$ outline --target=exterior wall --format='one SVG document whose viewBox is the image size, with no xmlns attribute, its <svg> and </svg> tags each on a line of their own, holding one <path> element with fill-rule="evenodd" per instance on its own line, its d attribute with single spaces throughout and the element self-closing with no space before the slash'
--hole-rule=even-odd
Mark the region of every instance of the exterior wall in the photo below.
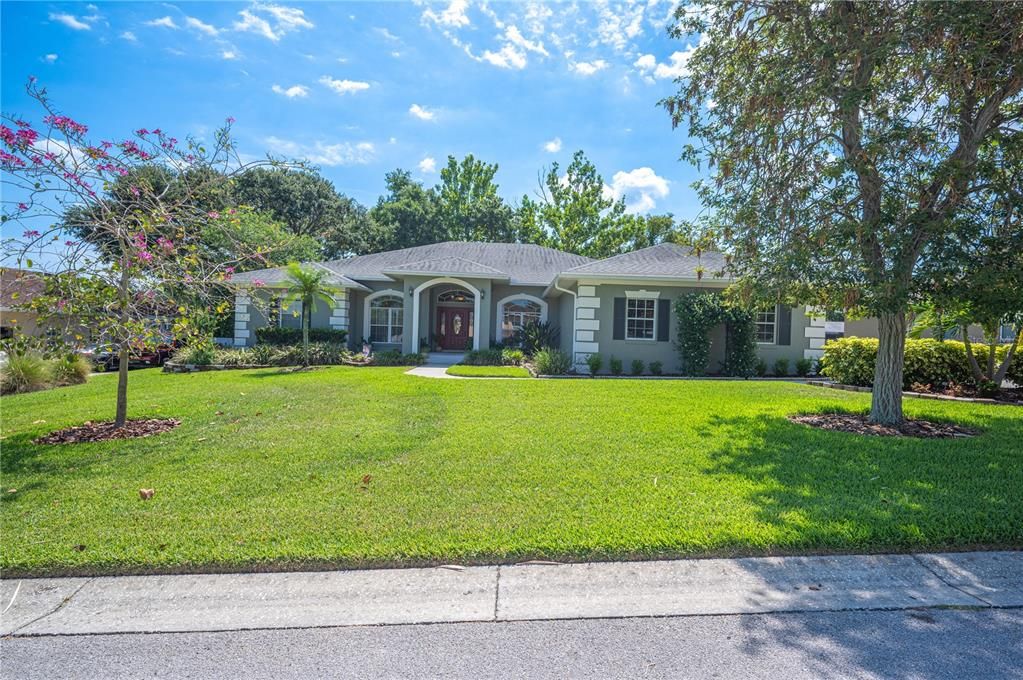
<svg viewBox="0 0 1023 680">
<path fill-rule="evenodd" d="M 473 287 L 481 293 L 478 303 L 478 312 L 474 317 L 474 346 L 481 348 L 489 347 L 493 331 L 493 316 L 491 312 L 493 305 L 492 282 L 488 279 L 470 277 L 416 276 L 405 277 L 401 282 L 401 290 L 405 291 L 404 321 L 405 331 L 403 336 L 402 351 L 406 353 L 418 352 L 421 339 L 426 338 L 433 332 L 434 314 L 434 300 L 441 287 L 461 287 L 471 291 Z M 416 326 L 415 311 L 417 297 L 419 302 L 419 318 Z M 427 287 L 412 295 L 406 294 L 410 288 L 414 291 L 427 284 Z"/>
<path fill-rule="evenodd" d="M 541 300 L 546 306 L 546 314 L 542 319 L 558 327 L 559 334 L 571 333 L 570 329 L 563 328 L 560 317 L 561 298 L 547 298 L 543 297 L 544 287 L 540 286 L 518 286 L 495 283 L 493 287 L 493 295 L 490 301 L 490 316 L 492 320 L 490 331 L 491 344 L 503 340 L 499 332 L 499 325 L 503 317 L 502 310 L 498 309 L 499 303 L 507 298 L 515 296 L 527 296 Z"/>
<path fill-rule="evenodd" d="M 234 346 L 251 346 L 257 343 L 255 330 L 268 324 L 267 312 L 271 299 L 282 295 L 284 291 L 272 289 L 262 289 L 236 293 L 235 299 L 234 328 Z M 310 322 L 310 328 L 330 328 L 338 330 L 349 330 L 348 310 L 350 290 L 336 292 L 333 300 L 321 299 L 317 303 Z M 280 321 L 282 327 L 300 329 L 301 325 L 301 303 L 293 302 L 281 310 Z"/>
<path fill-rule="evenodd" d="M 361 283 L 371 289 L 370 291 L 354 290 L 349 291 L 348 307 L 349 335 L 349 344 L 352 349 L 361 350 L 363 339 L 368 340 L 369 335 L 366 326 L 366 299 L 374 293 L 385 291 L 393 291 L 407 303 L 409 296 L 401 281 L 365 281 Z M 402 350 L 402 344 L 382 343 L 376 343 L 374 347 L 375 351 Z M 406 307 L 402 311 L 406 315 L 403 319 L 404 323 L 408 323 L 408 317 L 411 313 Z"/>
</svg>

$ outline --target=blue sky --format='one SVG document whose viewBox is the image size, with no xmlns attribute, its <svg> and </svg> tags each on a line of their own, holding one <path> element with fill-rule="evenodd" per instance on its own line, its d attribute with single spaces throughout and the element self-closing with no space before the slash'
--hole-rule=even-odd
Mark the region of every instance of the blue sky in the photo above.
<svg viewBox="0 0 1023 680">
<path fill-rule="evenodd" d="M 22 90 L 27 77 L 36 75 L 60 110 L 89 125 L 96 138 L 123 137 L 140 126 L 203 137 L 230 115 L 236 118 L 235 134 L 243 153 L 256 157 L 269 152 L 310 159 L 344 193 L 370 206 L 384 188 L 384 173 L 400 166 L 432 186 L 449 153 L 459 158 L 468 153 L 501 165 L 497 177 L 503 195 L 514 203 L 536 190 L 538 172 L 555 160 L 566 166 L 575 150 L 584 149 L 617 195 L 624 195 L 631 210 L 694 217 L 700 208 L 690 185 L 697 171 L 677 158 L 686 139 L 656 102 L 677 88 L 672 79 L 681 73 L 690 44 L 666 37 L 671 2 L 593 3 L 467 3 L 459 1 L 439 3 L 90 3 L 2 2 L 2 106 L 5 113 L 39 118 Z"/>
</svg>

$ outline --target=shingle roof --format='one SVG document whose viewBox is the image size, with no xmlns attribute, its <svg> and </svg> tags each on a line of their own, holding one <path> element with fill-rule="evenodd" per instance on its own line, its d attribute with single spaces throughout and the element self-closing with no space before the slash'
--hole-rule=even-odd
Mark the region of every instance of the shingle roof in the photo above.
<svg viewBox="0 0 1023 680">
<path fill-rule="evenodd" d="M 442 258 L 429 259 L 384 269 L 385 273 L 395 272 L 408 274 L 415 273 L 440 273 L 510 278 L 505 272 L 474 261 L 459 257 L 446 257 Z"/>
<path fill-rule="evenodd" d="M 722 253 L 714 251 L 702 251 L 698 257 L 691 248 L 671 243 L 664 243 L 602 260 L 593 261 L 561 272 L 562 276 L 570 278 L 576 275 L 589 276 L 593 275 L 620 276 L 648 276 L 654 278 L 666 278 L 697 279 L 697 268 L 702 266 L 704 278 L 711 278 L 726 267 L 726 256 Z"/>
<path fill-rule="evenodd" d="M 330 270 L 356 280 L 390 280 L 383 272 L 427 261 L 439 261 L 453 258 L 471 262 L 485 268 L 490 268 L 509 278 L 512 284 L 548 285 L 559 272 L 593 261 L 589 258 L 531 244 L 462 242 L 451 241 L 361 256 L 323 263 Z M 494 276 L 493 272 L 481 275 Z"/>
<path fill-rule="evenodd" d="M 232 275 L 231 282 L 237 284 L 247 284 L 252 285 L 257 283 L 267 287 L 278 287 L 288 283 L 288 274 L 286 267 L 257 270 Z M 366 287 L 351 279 L 331 270 L 319 263 L 308 263 L 304 266 L 312 266 L 328 272 L 323 281 L 328 285 L 340 288 L 364 288 Z"/>
</svg>

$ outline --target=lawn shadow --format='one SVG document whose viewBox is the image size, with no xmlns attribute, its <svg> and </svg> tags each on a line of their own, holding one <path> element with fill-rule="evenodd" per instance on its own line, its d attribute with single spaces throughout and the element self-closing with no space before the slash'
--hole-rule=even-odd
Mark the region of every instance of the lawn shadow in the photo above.
<svg viewBox="0 0 1023 680">
<path fill-rule="evenodd" d="M 789 421 L 785 416 L 764 414 L 753 416 L 711 416 L 703 433 L 725 443 L 709 453 L 708 474 L 737 480 L 746 500 L 754 507 L 754 519 L 768 528 L 778 541 L 774 549 L 893 550 L 973 544 L 1023 545 L 1023 504 L 1012 483 L 1011 466 L 1021 464 L 1011 443 L 1023 435 L 1022 421 L 993 414 L 983 425 L 986 433 L 966 439 L 922 439 L 907 437 L 881 437 L 822 430 Z"/>
</svg>

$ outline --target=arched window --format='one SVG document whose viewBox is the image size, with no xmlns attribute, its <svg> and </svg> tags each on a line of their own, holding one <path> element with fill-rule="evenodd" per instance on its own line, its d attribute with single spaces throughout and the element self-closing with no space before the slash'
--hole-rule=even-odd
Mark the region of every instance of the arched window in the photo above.
<svg viewBox="0 0 1023 680">
<path fill-rule="evenodd" d="M 524 298 L 508 300 L 504 303 L 500 312 L 501 316 L 501 340 L 507 342 L 513 339 L 516 332 L 529 322 L 538 322 L 542 321 L 543 311 L 541 305 L 534 301 Z"/>
<path fill-rule="evenodd" d="M 459 303 L 472 304 L 475 298 L 473 294 L 466 291 L 453 289 L 438 294 L 437 302 L 442 303 Z"/>
<path fill-rule="evenodd" d="M 375 298 L 370 301 L 370 342 L 381 343 L 393 343 L 397 344 L 402 342 L 403 314 L 403 301 L 401 297 L 394 295 L 387 295 Z"/>
</svg>

